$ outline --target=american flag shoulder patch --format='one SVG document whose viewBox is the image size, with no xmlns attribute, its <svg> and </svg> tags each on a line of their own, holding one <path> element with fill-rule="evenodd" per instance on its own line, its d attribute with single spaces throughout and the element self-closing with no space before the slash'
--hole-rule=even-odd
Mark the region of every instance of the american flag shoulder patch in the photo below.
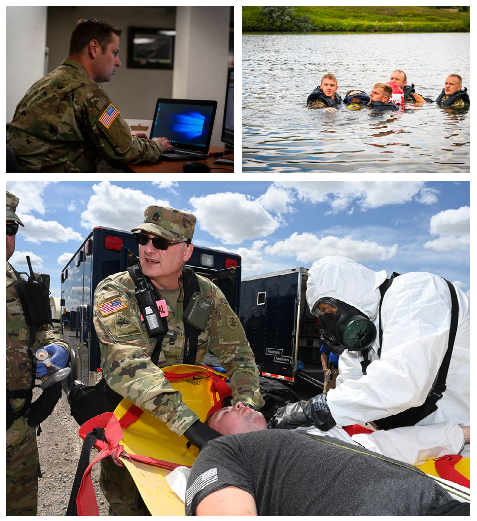
<svg viewBox="0 0 477 521">
<path fill-rule="evenodd" d="M 98 305 L 98 308 L 102 315 L 105 316 L 117 311 L 121 309 L 127 308 L 127 307 L 119 296 L 116 298 L 111 300 L 100 305 Z"/>
<path fill-rule="evenodd" d="M 110 103 L 106 109 L 100 117 L 99 120 L 105 127 L 109 129 L 109 128 L 113 122 L 120 113 L 118 109 L 117 109 Z"/>
</svg>

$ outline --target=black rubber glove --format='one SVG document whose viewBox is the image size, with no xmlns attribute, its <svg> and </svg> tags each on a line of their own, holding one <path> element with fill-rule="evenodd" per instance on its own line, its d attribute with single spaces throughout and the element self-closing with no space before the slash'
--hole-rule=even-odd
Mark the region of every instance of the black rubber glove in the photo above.
<svg viewBox="0 0 477 521">
<path fill-rule="evenodd" d="M 307 401 L 303 408 L 304 413 L 309 419 L 313 425 L 323 431 L 327 431 L 336 425 L 336 423 L 332 416 L 327 403 L 327 393 L 323 393 L 316 396 Z"/>
<path fill-rule="evenodd" d="M 306 402 L 303 401 L 286 405 L 285 407 L 278 409 L 274 417 L 269 421 L 268 428 L 294 429 L 300 426 L 314 425 L 321 430 L 326 431 L 332 428 L 336 423 L 333 418 L 327 404 L 326 395 L 328 393 L 324 393 L 312 398 Z"/>
<path fill-rule="evenodd" d="M 232 396 L 231 396 L 224 398 L 222 402 L 222 408 L 231 406 L 233 405 L 233 401 Z"/>
<path fill-rule="evenodd" d="M 306 403 L 307 402 L 301 401 L 300 402 L 292 403 L 278 409 L 273 417 L 268 421 L 268 428 L 273 429 L 294 429 L 300 426 L 306 425 L 310 425 L 310 421 L 305 414 L 303 408 Z"/>
<path fill-rule="evenodd" d="M 31 406 L 28 414 L 26 415 L 28 419 L 27 422 L 29 426 L 36 426 L 43 422 L 52 412 L 60 398 L 62 393 L 62 385 L 60 381 L 43 390 L 40 396 Z"/>
<path fill-rule="evenodd" d="M 207 442 L 218 437 L 222 435 L 200 421 L 198 420 L 190 426 L 184 433 L 184 436 L 194 445 L 201 449 L 204 447 Z"/>
</svg>

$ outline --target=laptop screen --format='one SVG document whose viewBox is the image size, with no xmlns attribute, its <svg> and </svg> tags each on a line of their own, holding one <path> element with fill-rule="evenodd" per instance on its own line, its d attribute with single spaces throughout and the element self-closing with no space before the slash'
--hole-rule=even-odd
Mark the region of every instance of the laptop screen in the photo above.
<svg viewBox="0 0 477 521">
<path fill-rule="evenodd" d="M 182 148 L 193 151 L 206 153 L 208 152 L 213 126 L 217 103 L 216 101 L 178 100 L 166 99 L 158 99 L 155 112 L 150 138 L 166 137 L 175 148 Z"/>
</svg>

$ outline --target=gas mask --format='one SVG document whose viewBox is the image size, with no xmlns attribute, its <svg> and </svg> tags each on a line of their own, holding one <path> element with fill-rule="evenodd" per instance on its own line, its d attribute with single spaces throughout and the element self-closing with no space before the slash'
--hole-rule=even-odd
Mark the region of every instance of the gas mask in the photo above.
<svg viewBox="0 0 477 521">
<path fill-rule="evenodd" d="M 319 300 L 313 309 L 313 314 L 319 318 L 324 329 L 324 333 L 321 336 L 322 344 L 334 354 L 341 355 L 347 349 L 351 351 L 360 351 L 366 349 L 373 343 L 376 338 L 376 327 L 366 316 L 354 307 L 336 299 L 326 297 Z"/>
</svg>

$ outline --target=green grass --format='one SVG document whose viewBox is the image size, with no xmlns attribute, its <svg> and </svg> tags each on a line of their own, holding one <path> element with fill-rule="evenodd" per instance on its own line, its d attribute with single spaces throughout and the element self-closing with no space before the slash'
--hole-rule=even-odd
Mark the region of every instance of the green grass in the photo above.
<svg viewBox="0 0 477 521">
<path fill-rule="evenodd" d="M 311 19 L 316 31 L 374 32 L 470 32 L 470 13 L 456 12 L 440 9 L 434 9 L 427 7 L 375 7 L 365 6 L 361 7 L 341 6 L 334 7 L 295 7 L 295 16 L 307 16 Z M 244 7 L 242 9 L 242 31 L 266 31 L 277 30 L 274 26 L 260 11 L 260 7 Z"/>
</svg>

